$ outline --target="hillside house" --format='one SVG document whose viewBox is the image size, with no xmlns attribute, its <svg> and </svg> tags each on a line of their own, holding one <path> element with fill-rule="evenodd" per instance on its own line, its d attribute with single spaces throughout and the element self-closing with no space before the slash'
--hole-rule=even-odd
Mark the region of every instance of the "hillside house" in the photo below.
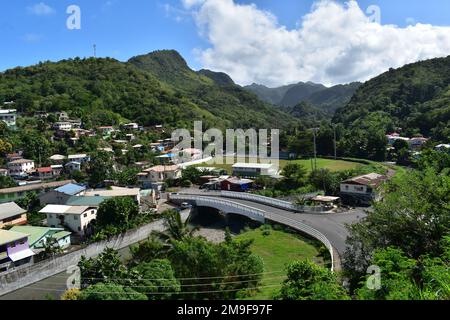
<svg viewBox="0 0 450 320">
<path fill-rule="evenodd" d="M 77 162 L 81 164 L 86 163 L 90 161 L 90 156 L 86 154 L 73 154 L 68 156 L 68 161 L 71 162 Z"/>
<path fill-rule="evenodd" d="M 237 163 L 232 166 L 233 172 L 231 173 L 235 176 L 247 177 L 270 176 L 274 176 L 278 173 L 273 164 L 250 163 Z"/>
<path fill-rule="evenodd" d="M 0 272 L 6 271 L 12 268 L 32 263 L 32 257 L 36 254 L 29 248 L 28 241 L 28 235 L 21 233 L 12 231 L 8 231 L 0 229 Z"/>
<path fill-rule="evenodd" d="M 43 183 L 35 183 L 9 188 L 0 189 L 0 203 L 11 202 L 16 201 L 23 198 L 30 193 L 35 193 L 39 196 L 53 189 L 67 184 L 73 182 L 70 180 L 65 180 L 63 181 L 59 181 Z"/>
<path fill-rule="evenodd" d="M 160 166 L 155 166 L 145 170 L 138 174 L 138 180 L 141 185 L 146 188 L 151 187 L 151 185 L 157 183 L 161 183 L 167 180 L 176 180 L 181 178 L 181 169 L 176 165 L 158 165 Z"/>
<path fill-rule="evenodd" d="M 378 201 L 381 197 L 380 192 L 379 194 L 378 189 L 382 184 L 388 180 L 389 177 L 375 173 L 371 173 L 364 175 L 358 176 L 341 182 L 340 187 L 340 193 L 343 203 L 347 204 L 366 205 L 370 205 L 372 201 Z"/>
<path fill-rule="evenodd" d="M 48 205 L 42 209 L 40 213 L 46 214 L 47 218 L 47 226 L 54 228 L 67 228 L 80 236 L 84 236 L 90 233 L 90 225 L 91 221 L 96 219 L 97 211 L 97 207 L 85 206 L 54 205 Z"/>
<path fill-rule="evenodd" d="M 129 197 L 133 199 L 136 203 L 140 204 L 141 200 L 140 195 L 140 189 L 138 188 L 125 188 L 113 186 L 112 185 L 111 189 L 107 189 L 103 190 L 104 189 L 90 190 L 85 192 L 85 196 L 90 197 L 102 197 L 106 198 L 123 197 Z"/>
<path fill-rule="evenodd" d="M 39 198 L 41 205 L 54 204 L 65 204 L 73 196 L 79 196 L 84 195 L 85 191 L 86 191 L 86 187 L 82 185 L 71 183 L 64 185 L 55 189 L 42 194 Z"/>
<path fill-rule="evenodd" d="M 7 127 L 13 128 L 16 127 L 16 123 L 17 111 L 16 109 L 0 109 L 0 121 L 4 121 L 2 122 L 6 123 Z"/>
<path fill-rule="evenodd" d="M 63 131 L 69 131 L 73 129 L 72 123 L 68 122 L 55 122 L 52 127 L 54 130 Z"/>
<path fill-rule="evenodd" d="M 22 233 L 28 235 L 28 241 L 30 248 L 36 250 L 43 249 L 50 238 L 55 239 L 58 247 L 62 249 L 65 249 L 69 247 L 71 243 L 70 237 L 71 233 L 66 231 L 62 228 L 41 227 L 29 226 L 16 226 L 12 228 L 11 227 L 11 231 Z"/>
<path fill-rule="evenodd" d="M 10 177 L 11 176 L 20 176 L 27 175 L 35 170 L 35 164 L 33 160 L 23 159 L 20 159 L 9 162 L 7 165 Z"/>
<path fill-rule="evenodd" d="M 9 226 L 20 225 L 27 224 L 27 211 L 23 209 L 13 202 L 6 203 L 0 204 L 0 229 Z"/>
</svg>

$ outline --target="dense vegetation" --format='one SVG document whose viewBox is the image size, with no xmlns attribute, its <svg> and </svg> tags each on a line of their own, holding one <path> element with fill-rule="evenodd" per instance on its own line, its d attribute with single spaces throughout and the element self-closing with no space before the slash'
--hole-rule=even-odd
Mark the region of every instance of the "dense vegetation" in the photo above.
<svg viewBox="0 0 450 320">
<path fill-rule="evenodd" d="M 450 57 L 429 60 L 411 64 L 395 70 L 393 69 L 365 83 L 356 91 L 349 104 L 336 112 L 334 122 L 341 123 L 346 127 L 363 130 L 367 127 L 374 125 L 383 132 L 392 131 L 396 128 L 403 128 L 403 135 L 410 136 L 417 134 L 433 137 L 437 141 L 450 141 Z"/>
<path fill-rule="evenodd" d="M 191 70 L 179 54 L 172 51 L 160 51 L 141 57 L 132 58 L 129 63 L 123 63 L 113 59 L 83 59 L 75 58 L 54 63 L 46 62 L 33 66 L 8 70 L 0 74 L 0 101 L 16 101 L 15 106 L 19 111 L 30 115 L 37 111 L 68 111 L 71 116 L 81 118 L 86 128 L 102 125 L 115 125 L 128 120 L 137 122 L 145 126 L 164 124 L 169 127 L 191 128 L 193 119 L 204 121 L 207 127 L 264 127 L 277 125 L 282 127 L 294 122 L 290 116 L 262 102 L 254 95 L 233 84 L 223 86 L 217 84 L 209 77 Z"/>
</svg>

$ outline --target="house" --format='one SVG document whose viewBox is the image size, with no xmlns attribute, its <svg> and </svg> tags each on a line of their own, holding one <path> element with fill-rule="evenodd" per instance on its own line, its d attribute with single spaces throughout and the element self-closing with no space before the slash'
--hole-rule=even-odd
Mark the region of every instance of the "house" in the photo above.
<svg viewBox="0 0 450 320">
<path fill-rule="evenodd" d="M 409 140 L 410 148 L 414 150 L 421 149 L 429 140 L 428 138 L 420 137 L 414 137 Z"/>
<path fill-rule="evenodd" d="M 61 164 L 66 160 L 66 156 L 57 154 L 53 155 L 48 159 L 52 162 L 57 164 Z"/>
<path fill-rule="evenodd" d="M 2 122 L 6 123 L 7 127 L 12 127 L 13 129 L 16 125 L 17 110 L 15 109 L 0 109 L 0 121 L 4 121 Z"/>
<path fill-rule="evenodd" d="M 402 137 L 397 133 L 392 133 L 387 135 L 386 134 L 387 141 L 388 139 L 388 143 L 391 147 L 397 140 L 402 140 L 408 143 L 409 145 L 410 139 L 406 137 Z"/>
<path fill-rule="evenodd" d="M 97 131 L 99 131 L 104 137 L 109 136 L 114 132 L 114 127 L 112 126 L 99 126 L 101 127 L 97 127 Z"/>
<path fill-rule="evenodd" d="M 248 163 L 237 163 L 232 166 L 233 172 L 231 173 L 235 176 L 248 177 L 269 176 L 274 176 L 278 173 L 273 164 Z"/>
<path fill-rule="evenodd" d="M 53 126 L 52 126 L 54 130 L 65 131 L 70 131 L 73 127 L 72 123 L 68 122 L 58 122 L 54 123 Z"/>
<path fill-rule="evenodd" d="M 0 204 L 0 229 L 7 226 L 22 225 L 27 223 L 27 216 L 26 211 L 13 202 L 6 203 Z"/>
<path fill-rule="evenodd" d="M 3 168 L 0 168 L 0 177 L 4 176 L 3 177 L 9 176 L 8 175 L 8 170 Z"/>
<path fill-rule="evenodd" d="M 63 165 L 51 165 L 52 173 L 53 177 L 59 177 L 62 173 L 62 172 L 64 169 Z"/>
<path fill-rule="evenodd" d="M 80 162 L 72 161 L 65 164 L 65 167 L 68 172 L 80 171 L 81 169 L 81 164 Z"/>
<path fill-rule="evenodd" d="M 27 264 L 32 263 L 32 257 L 36 254 L 29 248 L 28 241 L 28 235 L 21 233 L 12 231 L 0 230 L 0 272 L 3 272 L 15 267 L 21 266 Z"/>
<path fill-rule="evenodd" d="M 53 171 L 52 167 L 43 167 L 41 168 L 37 168 L 36 170 L 36 174 L 39 178 L 41 180 L 45 180 L 52 179 L 53 177 Z"/>
<path fill-rule="evenodd" d="M 10 153 L 12 154 L 7 154 L 6 157 L 7 162 L 11 162 L 16 160 L 23 159 L 22 154 L 20 153 Z"/>
<path fill-rule="evenodd" d="M 73 155 L 69 155 L 68 157 L 68 161 L 73 162 L 77 162 L 81 164 L 85 163 L 90 161 L 90 156 L 86 154 L 75 154 Z"/>
<path fill-rule="evenodd" d="M 98 208 L 101 204 L 104 201 L 110 199 L 110 197 L 96 196 L 72 196 L 67 199 L 65 205 L 74 206 L 86 206 Z"/>
<path fill-rule="evenodd" d="M 58 205 L 54 205 L 50 204 L 43 208 L 40 213 L 46 214 L 47 218 L 47 225 L 52 228 L 67 228 L 77 234 L 81 236 L 87 235 L 90 231 L 90 225 L 91 221 L 96 219 L 97 213 L 97 208 L 89 206 L 80 206 Z"/>
<path fill-rule="evenodd" d="M 221 181 L 221 190 L 230 191 L 240 192 L 244 192 L 250 190 L 254 182 L 253 180 L 247 179 L 241 179 L 236 177 L 232 177 Z"/>
<path fill-rule="evenodd" d="M 33 160 L 23 159 L 19 159 L 10 162 L 7 164 L 9 173 L 9 175 L 14 176 L 21 176 L 26 175 L 34 171 L 35 167 L 35 164 Z"/>
<path fill-rule="evenodd" d="M 450 152 L 450 144 L 440 144 L 436 146 L 435 145 L 435 150 L 442 152 Z"/>
<path fill-rule="evenodd" d="M 140 188 L 128 188 L 116 187 L 114 186 L 109 189 L 105 190 L 101 189 L 87 191 L 85 192 L 85 196 L 89 197 L 90 196 L 97 196 L 109 198 L 120 197 L 130 197 L 136 202 L 140 205 Z"/>
<path fill-rule="evenodd" d="M 68 248 L 72 242 L 70 238 L 71 232 L 66 231 L 62 228 L 41 227 L 29 226 L 15 226 L 9 230 L 29 235 L 28 236 L 28 244 L 31 249 L 43 249 L 48 240 L 51 238 L 55 239 L 59 248 L 64 249 Z"/>
<path fill-rule="evenodd" d="M 371 201 L 376 201 L 380 199 L 380 195 L 377 190 L 384 182 L 388 180 L 389 177 L 375 173 L 371 173 L 364 175 L 358 176 L 341 182 L 340 187 L 340 193 L 342 201 L 347 204 L 366 205 L 370 205 Z"/>
<path fill-rule="evenodd" d="M 59 120 L 57 121 L 64 122 L 69 121 L 70 119 L 67 113 L 68 112 L 55 112 L 55 117 Z"/>
<path fill-rule="evenodd" d="M 55 189 L 47 192 L 39 197 L 41 205 L 52 204 L 66 204 L 70 197 L 83 195 L 86 189 L 86 187 L 82 185 L 71 183 L 65 185 Z"/>
<path fill-rule="evenodd" d="M 123 124 L 122 127 L 123 129 L 130 130 L 137 130 L 139 129 L 139 125 L 136 123 L 129 123 L 127 124 Z"/>
<path fill-rule="evenodd" d="M 165 181 L 169 179 L 172 180 L 176 180 L 181 178 L 181 169 L 176 165 L 158 165 L 160 166 L 155 166 L 145 170 L 138 174 L 138 180 L 141 185 L 148 187 L 154 183 L 160 183 Z"/>
<path fill-rule="evenodd" d="M 34 183 L 16 187 L 0 189 L 0 203 L 16 201 L 23 198 L 30 193 L 36 193 L 38 196 L 47 192 L 53 189 L 67 184 L 73 182 L 70 180 L 65 180 L 63 181 L 59 181 L 43 183 Z"/>
</svg>

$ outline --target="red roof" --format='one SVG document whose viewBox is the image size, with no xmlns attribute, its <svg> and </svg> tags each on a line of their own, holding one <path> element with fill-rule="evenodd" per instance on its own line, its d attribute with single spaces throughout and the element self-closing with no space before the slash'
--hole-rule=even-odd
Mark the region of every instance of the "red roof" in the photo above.
<svg viewBox="0 0 450 320">
<path fill-rule="evenodd" d="M 50 173 L 52 172 L 52 168 L 50 167 L 45 167 L 41 168 L 37 168 L 36 171 L 39 173 Z"/>
</svg>

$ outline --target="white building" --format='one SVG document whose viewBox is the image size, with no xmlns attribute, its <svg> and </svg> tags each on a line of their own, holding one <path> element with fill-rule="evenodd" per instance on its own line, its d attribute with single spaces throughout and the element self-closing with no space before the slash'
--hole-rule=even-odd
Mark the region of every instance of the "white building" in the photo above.
<svg viewBox="0 0 450 320">
<path fill-rule="evenodd" d="M 267 176 L 273 176 L 277 175 L 277 171 L 274 165 L 269 163 L 270 164 L 254 163 L 237 163 L 232 166 L 234 176 L 248 177 Z"/>
<path fill-rule="evenodd" d="M 17 109 L 0 109 L 0 121 L 1 121 L 5 122 L 8 127 L 12 127 L 16 126 Z"/>
<path fill-rule="evenodd" d="M 164 181 L 169 179 L 174 180 L 181 178 L 181 169 L 176 165 L 170 165 L 166 166 L 160 165 L 145 170 L 138 174 L 138 180 L 140 184 L 144 186 L 148 186 L 154 183 L 164 182 Z"/>
<path fill-rule="evenodd" d="M 78 162 L 82 164 L 90 161 L 90 156 L 86 154 L 73 154 L 75 155 L 70 155 L 68 156 L 68 160 L 71 162 Z"/>
<path fill-rule="evenodd" d="M 47 226 L 54 228 L 67 228 L 76 233 L 82 236 L 86 235 L 89 231 L 89 225 L 92 220 L 96 219 L 97 213 L 97 208 L 89 206 L 79 206 L 57 205 L 48 205 L 39 212 L 47 215 Z"/>
<path fill-rule="evenodd" d="M 122 125 L 123 128 L 129 130 L 137 130 L 139 129 L 139 125 L 136 123 L 130 123 Z"/>
<path fill-rule="evenodd" d="M 8 174 L 8 170 L 3 168 L 0 168 L 0 176 L 6 177 Z"/>
<path fill-rule="evenodd" d="M 367 205 L 374 200 L 379 200 L 380 195 L 377 191 L 381 184 L 388 180 L 389 177 L 375 173 L 371 173 L 364 175 L 358 176 L 341 182 L 340 187 L 340 191 L 341 197 L 344 202 L 350 203 Z"/>
<path fill-rule="evenodd" d="M 73 128 L 72 123 L 68 122 L 57 122 L 53 124 L 53 129 L 58 130 L 65 131 L 69 131 Z"/>
<path fill-rule="evenodd" d="M 81 170 L 81 164 L 80 162 L 72 161 L 65 164 L 65 166 L 66 170 L 70 172 L 79 171 Z"/>
<path fill-rule="evenodd" d="M 107 198 L 120 197 L 129 197 L 139 204 L 141 200 L 140 195 L 140 188 L 125 188 L 113 186 L 111 189 L 104 190 L 102 189 L 92 190 L 86 191 L 84 195 L 88 197 L 103 197 Z"/>
<path fill-rule="evenodd" d="M 33 172 L 35 168 L 35 164 L 33 160 L 23 159 L 19 159 L 10 162 L 7 164 L 9 173 L 9 175 L 13 176 L 17 176 L 27 174 Z"/>
</svg>

